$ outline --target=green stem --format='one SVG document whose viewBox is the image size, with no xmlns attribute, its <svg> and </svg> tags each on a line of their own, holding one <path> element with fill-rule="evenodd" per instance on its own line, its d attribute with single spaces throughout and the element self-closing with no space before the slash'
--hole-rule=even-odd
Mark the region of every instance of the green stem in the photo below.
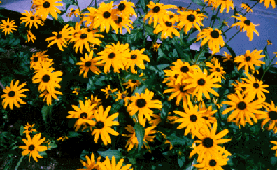
<svg viewBox="0 0 277 170">
<path fill-rule="evenodd" d="M 124 89 L 122 85 L 121 79 L 119 73 L 117 73 L 117 74 L 120 84 L 122 92 L 124 91 Z"/>
<path fill-rule="evenodd" d="M 201 55 L 204 50 L 203 51 L 204 47 L 203 46 L 200 50 L 199 54 L 198 54 L 194 63 L 195 64 L 196 64 L 199 57 Z"/>
<path fill-rule="evenodd" d="M 272 58 L 269 64 L 266 68 L 261 78 L 261 80 L 262 80 L 265 74 L 272 65 L 272 63 L 274 59 L 275 58 Z"/>
<path fill-rule="evenodd" d="M 21 163 L 24 157 L 23 155 L 22 155 L 15 168 L 15 170 L 17 170 Z"/>
<path fill-rule="evenodd" d="M 218 8 L 218 9 L 215 16 L 217 16 L 219 11 L 221 7 L 221 4 Z M 209 27 L 213 28 L 214 23 L 216 19 L 215 17 L 213 20 L 212 26 Z"/>
<path fill-rule="evenodd" d="M 237 31 L 225 44 L 227 45 L 229 41 L 230 42 L 240 31 Z M 224 47 L 226 46 L 221 47 L 220 49 Z"/>
</svg>

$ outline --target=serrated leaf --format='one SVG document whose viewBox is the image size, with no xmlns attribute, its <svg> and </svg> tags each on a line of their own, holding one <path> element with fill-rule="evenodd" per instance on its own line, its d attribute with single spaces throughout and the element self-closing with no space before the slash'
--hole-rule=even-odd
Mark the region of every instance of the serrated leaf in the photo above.
<svg viewBox="0 0 277 170">
<path fill-rule="evenodd" d="M 74 137 L 78 137 L 80 134 L 77 132 L 73 131 L 69 131 L 67 136 L 69 137 L 67 138 Z"/>
<path fill-rule="evenodd" d="M 185 157 L 183 156 L 180 158 L 178 158 L 178 164 L 181 168 L 183 166 L 185 161 Z"/>
<path fill-rule="evenodd" d="M 142 145 L 143 147 L 143 139 L 145 134 L 145 130 L 143 126 L 136 122 L 135 126 L 134 127 L 136 136 L 139 144 L 138 145 L 138 149 L 140 152 Z"/>
<path fill-rule="evenodd" d="M 121 157 L 121 152 L 118 150 L 114 150 L 108 149 L 110 150 L 102 151 L 97 151 L 102 157 L 106 158 L 107 155 L 110 160 L 111 160 L 113 156 L 114 156 L 116 160 L 119 160 Z"/>
</svg>

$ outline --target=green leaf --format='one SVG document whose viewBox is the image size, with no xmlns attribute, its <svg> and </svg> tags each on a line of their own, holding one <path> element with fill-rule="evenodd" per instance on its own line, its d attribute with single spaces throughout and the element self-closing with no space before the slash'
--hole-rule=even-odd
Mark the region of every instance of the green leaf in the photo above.
<svg viewBox="0 0 277 170">
<path fill-rule="evenodd" d="M 176 49 L 178 53 L 180 58 L 184 58 L 186 62 L 190 62 L 190 57 L 189 59 L 188 55 L 184 55 L 183 49 L 181 48 L 179 44 L 173 44 L 175 45 L 175 49 Z"/>
<path fill-rule="evenodd" d="M 67 138 L 73 137 L 77 137 L 81 135 L 77 132 L 73 131 L 69 131 L 67 136 L 69 137 Z"/>
<path fill-rule="evenodd" d="M 178 158 L 178 164 L 181 168 L 184 164 L 185 160 L 185 156 L 180 157 L 182 158 Z"/>
<path fill-rule="evenodd" d="M 47 122 L 47 118 L 49 114 L 50 115 L 52 112 L 52 106 L 43 106 L 43 108 L 41 110 L 42 116 L 44 121 Z"/>
<path fill-rule="evenodd" d="M 225 44 L 226 47 L 231 54 L 234 59 L 236 56 L 236 55 L 234 51 L 229 45 Z"/>
<path fill-rule="evenodd" d="M 118 39 L 118 38 L 116 34 L 113 34 L 111 35 L 115 42 L 116 41 L 117 43 Z"/>
<path fill-rule="evenodd" d="M 174 57 L 178 58 L 178 54 L 176 49 L 173 49 L 173 57 L 176 58 Z"/>
<path fill-rule="evenodd" d="M 51 147 L 47 150 L 50 150 L 56 148 L 57 148 L 57 144 L 54 142 L 50 142 L 49 146 Z"/>
<path fill-rule="evenodd" d="M 166 68 L 170 66 L 170 64 L 160 64 L 158 66 L 157 64 L 157 68 L 160 70 L 158 71 L 162 71 Z"/>
<path fill-rule="evenodd" d="M 136 122 L 135 126 L 134 127 L 136 136 L 139 144 L 138 145 L 138 149 L 140 152 L 142 145 L 143 147 L 143 139 L 145 134 L 145 130 L 143 126 Z"/>
<path fill-rule="evenodd" d="M 106 158 L 107 155 L 110 160 L 111 160 L 113 156 L 114 156 L 116 160 L 117 160 L 121 159 L 121 155 L 122 156 L 120 151 L 118 150 L 113 150 L 109 149 L 105 151 L 97 151 L 102 157 Z"/>
<path fill-rule="evenodd" d="M 24 126 L 22 124 L 20 127 L 20 134 L 22 137 L 24 130 Z"/>
<path fill-rule="evenodd" d="M 143 86 L 137 87 L 136 88 L 133 93 L 133 95 L 137 93 L 140 94 L 144 92 L 146 87 L 146 85 L 141 85 Z"/>
<path fill-rule="evenodd" d="M 277 162 L 277 157 L 271 157 L 271 165 L 275 165 Z"/>
<path fill-rule="evenodd" d="M 205 3 L 201 0 L 193 0 L 191 1 L 201 6 L 205 6 Z"/>
</svg>

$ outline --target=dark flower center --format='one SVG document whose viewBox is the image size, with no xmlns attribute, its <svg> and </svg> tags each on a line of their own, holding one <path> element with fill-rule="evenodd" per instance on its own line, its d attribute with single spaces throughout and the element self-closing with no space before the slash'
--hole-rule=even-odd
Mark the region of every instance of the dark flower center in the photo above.
<svg viewBox="0 0 277 170">
<path fill-rule="evenodd" d="M 175 74 L 174 77 L 175 79 L 178 78 L 178 74 Z"/>
<path fill-rule="evenodd" d="M 81 33 L 80 38 L 83 39 L 87 38 L 87 34 L 82 34 Z"/>
<path fill-rule="evenodd" d="M 29 126 L 28 131 L 31 131 L 33 129 L 30 127 Z"/>
<path fill-rule="evenodd" d="M 245 24 L 248 26 L 250 25 L 250 20 L 245 20 L 244 23 Z"/>
<path fill-rule="evenodd" d="M 165 23 L 167 27 L 171 27 L 172 25 L 172 23 L 170 22 L 165 22 Z"/>
<path fill-rule="evenodd" d="M 220 68 L 218 68 L 214 69 L 218 72 L 220 72 Z"/>
<path fill-rule="evenodd" d="M 131 80 L 131 83 L 137 83 L 137 81 L 135 80 Z"/>
<path fill-rule="evenodd" d="M 169 17 L 170 19 L 174 17 L 175 16 L 171 15 Z"/>
<path fill-rule="evenodd" d="M 191 14 L 187 16 L 187 20 L 191 21 L 189 22 L 194 22 L 195 18 L 195 16 Z"/>
<path fill-rule="evenodd" d="M 205 85 L 205 80 L 202 78 L 198 80 L 198 85 Z"/>
<path fill-rule="evenodd" d="M 189 69 L 187 66 L 182 66 L 180 70 L 181 72 L 185 73 L 190 70 Z"/>
<path fill-rule="evenodd" d="M 119 12 L 120 11 L 123 11 L 125 8 L 125 4 L 124 3 L 120 3 L 118 7 Z"/>
<path fill-rule="evenodd" d="M 104 13 L 104 18 L 106 18 L 106 19 L 110 17 L 111 15 L 111 13 L 107 11 Z"/>
<path fill-rule="evenodd" d="M 62 34 L 58 34 L 57 36 L 58 40 L 60 38 L 62 38 Z"/>
<path fill-rule="evenodd" d="M 104 122 L 100 121 L 98 121 L 95 126 L 97 129 L 102 129 L 104 126 Z"/>
<path fill-rule="evenodd" d="M 159 6 L 155 6 L 153 9 L 154 14 L 155 13 L 158 13 L 160 11 L 160 7 Z"/>
<path fill-rule="evenodd" d="M 185 86 L 186 85 L 181 85 L 179 89 L 179 90 L 184 93 L 188 90 L 184 90 Z"/>
<path fill-rule="evenodd" d="M 125 99 L 123 98 L 128 97 L 124 94 L 122 94 L 122 98 Z"/>
<path fill-rule="evenodd" d="M 254 83 L 253 86 L 253 87 L 257 89 L 258 87 L 259 89 L 259 84 L 258 83 Z"/>
<path fill-rule="evenodd" d="M 138 99 L 136 102 L 136 104 L 139 108 L 143 108 L 146 104 L 146 103 L 145 99 Z"/>
<path fill-rule="evenodd" d="M 30 145 L 28 149 L 31 151 L 33 151 L 35 147 L 33 146 L 35 145 Z"/>
<path fill-rule="evenodd" d="M 42 79 L 42 80 L 44 83 L 48 83 L 50 79 L 50 76 L 46 74 L 45 74 Z"/>
<path fill-rule="evenodd" d="M 6 28 L 9 28 L 9 25 L 7 25 Z"/>
<path fill-rule="evenodd" d="M 80 118 L 87 118 L 87 114 L 88 113 L 84 112 L 80 114 Z"/>
<path fill-rule="evenodd" d="M 213 145 L 213 139 L 212 139 L 208 137 L 204 139 L 202 144 L 204 144 L 202 145 L 206 148 L 211 148 Z"/>
<path fill-rule="evenodd" d="M 14 97 L 15 96 L 15 92 L 14 91 L 10 91 L 8 94 L 9 97 Z"/>
<path fill-rule="evenodd" d="M 246 62 L 249 62 L 251 58 L 252 57 L 247 56 L 246 58 Z"/>
<path fill-rule="evenodd" d="M 131 55 L 131 59 L 136 59 L 137 57 L 137 55 Z"/>
<path fill-rule="evenodd" d="M 122 17 L 118 17 L 118 21 L 117 19 L 116 23 L 119 24 L 122 22 Z"/>
<path fill-rule="evenodd" d="M 215 30 L 214 29 L 211 33 L 211 37 L 214 38 L 218 38 L 219 36 L 219 32 Z"/>
<path fill-rule="evenodd" d="M 246 87 L 241 87 L 243 91 L 246 90 Z"/>
<path fill-rule="evenodd" d="M 91 62 L 85 62 L 85 66 L 88 67 L 92 66 L 91 65 Z"/>
<path fill-rule="evenodd" d="M 34 20 L 34 17 L 32 16 L 29 18 L 32 20 Z"/>
<path fill-rule="evenodd" d="M 246 107 L 246 103 L 244 101 L 240 101 L 237 106 L 240 110 L 244 110 Z"/>
<path fill-rule="evenodd" d="M 34 62 L 38 62 L 38 57 L 34 57 L 33 61 L 34 59 Z"/>
<path fill-rule="evenodd" d="M 111 94 L 112 93 L 111 90 L 108 90 L 108 94 Z"/>
<path fill-rule="evenodd" d="M 197 120 L 197 116 L 195 115 L 191 115 L 190 118 L 191 123 L 192 122 L 196 122 Z"/>
<path fill-rule="evenodd" d="M 109 59 L 113 59 L 115 56 L 115 52 L 114 54 L 113 52 L 109 54 L 108 57 Z"/>
<path fill-rule="evenodd" d="M 44 9 L 45 8 L 49 8 L 50 7 L 50 3 L 47 1 L 46 0 L 43 4 Z"/>
<path fill-rule="evenodd" d="M 277 120 L 277 112 L 275 111 L 271 111 L 267 114 L 269 114 L 269 118 L 272 120 Z"/>
<path fill-rule="evenodd" d="M 215 166 L 216 165 L 216 161 L 213 159 L 209 161 L 209 165 L 211 166 Z"/>
</svg>

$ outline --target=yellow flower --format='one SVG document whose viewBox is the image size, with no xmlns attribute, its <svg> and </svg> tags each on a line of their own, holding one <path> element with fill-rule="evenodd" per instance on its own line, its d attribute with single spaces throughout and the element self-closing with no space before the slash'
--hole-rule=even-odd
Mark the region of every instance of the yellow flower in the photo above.
<svg viewBox="0 0 277 170">
<path fill-rule="evenodd" d="M 270 130 L 272 129 L 275 134 L 277 131 L 277 108 L 273 101 L 271 99 L 271 104 L 265 103 L 269 106 L 266 107 L 267 112 L 263 113 L 265 114 L 260 114 L 256 116 L 259 119 L 263 119 L 261 126 L 262 129 L 268 122 L 270 126 L 265 129 Z"/>
<path fill-rule="evenodd" d="M 131 88 L 131 92 L 133 92 L 135 88 L 139 86 L 140 85 L 141 85 L 140 81 L 138 80 L 130 80 L 132 79 L 128 80 L 128 82 L 124 83 L 123 84 L 123 85 L 127 85 L 126 89 L 127 89 Z"/>
<path fill-rule="evenodd" d="M 80 88 L 74 88 L 74 91 L 71 93 L 76 93 L 74 94 L 78 95 L 80 91 Z"/>
<path fill-rule="evenodd" d="M 253 11 L 247 3 L 241 3 L 241 6 L 244 10 L 245 8 L 248 13 L 249 11 L 253 13 Z"/>
<path fill-rule="evenodd" d="M 150 48 L 154 48 L 152 49 L 157 52 L 159 47 L 160 47 L 161 44 L 155 43 L 151 45 L 153 46 Z"/>
<path fill-rule="evenodd" d="M 91 158 L 90 158 L 86 155 L 85 157 L 87 161 L 87 162 L 82 161 L 84 160 L 80 160 L 80 161 L 85 168 L 86 166 L 86 169 L 95 170 L 100 170 L 99 167 L 101 156 L 98 157 L 96 163 L 95 161 L 95 157 L 93 153 L 92 151 Z M 86 170 L 84 169 L 76 169 L 79 170 Z"/>
<path fill-rule="evenodd" d="M 78 9 L 74 10 L 76 9 L 71 8 L 70 11 L 70 13 L 65 15 L 68 17 L 72 17 L 70 16 L 74 15 L 77 17 L 80 16 L 80 10 Z"/>
<path fill-rule="evenodd" d="M 222 37 L 222 31 L 215 28 L 215 29 L 209 27 L 204 29 L 197 35 L 197 40 L 195 41 L 198 41 L 203 38 L 202 43 L 201 41 L 201 46 L 205 45 L 208 41 L 208 46 L 212 52 L 212 54 L 214 54 L 220 52 L 220 47 L 222 47 L 226 44 L 225 43 Z"/>
<path fill-rule="evenodd" d="M 231 16 L 237 19 L 238 20 L 240 20 L 240 22 L 237 22 L 231 25 L 233 26 L 230 27 L 239 26 L 240 26 L 240 31 L 242 31 L 242 28 L 244 33 L 246 31 L 247 33 L 248 38 L 249 36 L 249 41 L 252 41 L 253 39 L 253 33 L 254 31 L 257 35 L 258 37 L 259 35 L 259 34 L 255 28 L 255 26 L 259 26 L 259 24 L 254 24 L 249 20 L 245 17 L 239 14 L 238 15 L 240 16 Z"/>
<path fill-rule="evenodd" d="M 36 10 L 36 14 L 42 17 L 42 20 L 46 20 L 47 17 L 49 13 L 57 20 L 57 13 L 61 13 L 61 11 L 55 6 L 63 6 L 63 4 L 61 3 L 57 3 L 58 0 L 33 0 L 33 5 Z"/>
<path fill-rule="evenodd" d="M 27 123 L 28 124 L 24 126 L 25 131 L 24 129 L 23 133 L 26 133 L 26 135 L 29 135 L 29 133 L 36 132 L 36 131 L 37 130 L 32 128 L 36 125 L 35 124 L 31 125 L 30 126 L 28 121 Z"/>
<path fill-rule="evenodd" d="M 101 135 L 101 139 L 104 143 L 104 144 L 106 147 L 108 143 L 111 143 L 111 139 L 109 135 L 110 134 L 111 134 L 118 137 L 119 133 L 115 131 L 115 130 L 111 128 L 113 125 L 119 125 L 119 122 L 117 121 L 113 121 L 114 119 L 118 117 L 119 113 L 115 113 L 109 117 L 108 114 L 111 108 L 109 105 L 105 111 L 103 106 L 100 106 L 95 112 L 94 114 L 95 118 L 95 128 L 92 133 L 92 136 L 95 135 L 94 140 L 95 143 L 97 143 L 99 138 L 99 135 Z"/>
<path fill-rule="evenodd" d="M 162 32 L 161 34 L 161 38 L 164 39 L 168 37 L 173 38 L 172 34 L 174 34 L 176 36 L 180 37 L 180 33 L 177 30 L 177 26 L 174 26 L 175 22 L 167 21 L 160 21 L 159 24 L 158 24 L 153 32 L 155 34 L 159 34 L 157 33 Z"/>
<path fill-rule="evenodd" d="M 93 52 L 90 52 L 89 55 L 86 53 L 85 54 L 85 58 L 81 57 L 80 58 L 81 62 L 77 62 L 76 65 L 80 65 L 80 71 L 79 75 L 81 75 L 84 71 L 83 77 L 86 78 L 87 78 L 87 74 L 90 69 L 93 73 L 94 73 L 98 75 L 98 74 L 102 72 L 97 68 L 97 66 L 101 66 L 104 64 L 97 64 L 98 59 L 94 58 L 93 57 Z"/>
<path fill-rule="evenodd" d="M 23 89 L 21 88 L 27 84 L 25 83 L 24 83 L 19 86 L 18 87 L 19 81 L 20 80 L 16 80 L 15 84 L 13 84 L 13 79 L 10 84 L 10 87 L 7 86 L 3 91 L 6 94 L 1 95 L 1 98 L 5 98 L 2 101 L 3 108 L 6 109 L 7 105 L 9 105 L 10 109 L 13 110 L 13 105 L 14 105 L 18 108 L 20 108 L 20 104 L 27 104 L 20 98 L 23 97 L 28 97 L 24 94 L 22 94 L 23 92 L 28 91 L 30 91 L 27 89 Z"/>
<path fill-rule="evenodd" d="M 115 6 L 118 8 L 116 9 L 118 13 L 120 13 L 121 16 L 125 16 L 128 17 L 133 15 L 137 17 L 136 13 L 134 9 L 135 5 L 133 2 L 129 2 L 126 0 L 121 0 L 119 4 Z"/>
<path fill-rule="evenodd" d="M 272 45 L 272 42 L 269 40 L 267 40 L 267 45 Z"/>
<path fill-rule="evenodd" d="M 130 16 L 124 16 L 112 15 L 112 19 L 113 19 L 116 26 L 117 26 L 116 29 L 113 28 L 117 35 L 118 33 L 118 29 L 120 29 L 120 34 L 122 34 L 122 28 L 125 28 L 128 32 L 130 35 L 130 28 L 133 29 L 132 23 L 134 22 L 128 17 Z"/>
<path fill-rule="evenodd" d="M 44 97 L 43 101 L 47 101 L 47 105 L 49 106 L 52 105 L 52 98 L 57 99 L 55 100 L 60 100 L 58 99 L 56 94 L 62 95 L 62 92 L 54 90 L 50 92 L 48 90 L 44 90 L 43 93 L 40 94 L 39 97 L 43 97 L 44 95 Z"/>
<path fill-rule="evenodd" d="M 150 62 L 150 60 L 148 56 L 143 54 L 143 53 L 145 50 L 144 48 L 140 50 L 132 50 L 130 54 L 132 55 L 128 55 L 127 61 L 128 60 L 125 67 L 126 71 L 130 66 L 131 68 L 131 72 L 135 74 L 137 74 L 137 71 L 135 70 L 135 66 L 137 66 L 141 69 L 145 69 L 144 61 Z"/>
<path fill-rule="evenodd" d="M 66 138 L 67 139 L 69 138 L 67 136 L 64 136 L 60 137 L 56 140 L 58 141 L 62 140 L 63 142 Z"/>
<path fill-rule="evenodd" d="M 105 89 L 101 89 L 102 92 L 105 92 L 106 96 L 106 99 L 113 93 L 117 91 L 118 89 L 117 88 L 112 90 L 111 89 L 109 84 Z"/>
<path fill-rule="evenodd" d="M 5 37 L 7 33 L 9 34 L 13 32 L 14 29 L 16 32 L 16 27 L 18 27 L 14 25 L 15 23 L 14 19 L 13 21 L 12 19 L 10 23 L 9 21 L 9 17 L 7 21 L 3 20 L 1 20 L 2 22 L 2 24 L 0 24 L 0 28 L 2 29 L 2 32 L 5 32 Z"/>
<path fill-rule="evenodd" d="M 276 9 L 276 2 L 274 0 L 260 0 L 260 4 L 261 3 L 264 1 L 264 4 L 266 7 L 266 9 L 267 7 L 268 9 L 270 2 L 274 10 L 275 7 Z"/>
<path fill-rule="evenodd" d="M 220 61 L 219 63 L 218 59 L 213 58 L 214 60 L 214 62 L 213 63 L 207 62 L 206 61 L 206 66 L 210 67 L 209 71 L 212 73 L 215 73 L 213 74 L 214 76 L 214 77 L 222 79 L 220 78 L 222 78 L 226 79 L 225 78 L 223 75 L 227 73 L 222 69 L 224 68 L 220 66 Z"/>
<path fill-rule="evenodd" d="M 26 16 L 25 17 L 21 17 L 21 19 L 20 17 L 21 23 L 25 23 L 25 27 L 27 27 L 29 24 L 29 28 L 30 30 L 33 25 L 37 28 L 35 29 L 38 29 L 38 24 L 43 25 L 43 23 L 40 19 L 40 17 L 35 14 L 31 11 L 23 10 L 26 12 L 21 14 Z"/>
<path fill-rule="evenodd" d="M 221 6 L 220 12 L 221 14 L 226 7 L 226 13 L 229 13 L 230 6 L 233 10 L 234 9 L 234 5 L 233 0 L 217 0 L 213 2 L 216 2 L 214 3 L 213 4 L 213 8 L 216 8 L 214 9 L 219 8 L 217 7 L 221 5 Z"/>
<path fill-rule="evenodd" d="M 27 137 L 27 141 L 26 139 L 22 139 L 22 141 L 27 145 L 25 146 L 20 146 L 18 147 L 24 149 L 23 153 L 22 151 L 22 156 L 29 154 L 29 163 L 31 155 L 37 163 L 38 161 L 37 157 L 38 158 L 43 158 L 42 156 L 38 154 L 38 152 L 42 152 L 46 150 L 47 150 L 47 146 L 40 146 L 45 140 L 45 136 L 42 140 L 41 137 L 41 133 L 38 134 L 36 134 L 31 140 L 31 138 L 28 134 Z"/>
<path fill-rule="evenodd" d="M 29 29 L 27 32 L 27 37 L 28 41 L 25 42 L 30 42 L 31 40 L 34 44 L 34 40 L 36 40 L 36 36 L 33 34 L 32 33 Z"/>
<path fill-rule="evenodd" d="M 128 164 L 124 166 L 122 166 L 122 164 L 124 161 L 124 159 L 120 159 L 120 160 L 116 165 L 115 158 L 113 155 L 112 158 L 111 163 L 110 160 L 108 157 L 109 156 L 106 156 L 106 160 L 104 162 L 99 164 L 100 169 L 103 170 L 113 170 L 111 169 L 118 170 L 133 170 L 133 168 L 129 168 L 133 165 L 129 164 Z"/>
</svg>

